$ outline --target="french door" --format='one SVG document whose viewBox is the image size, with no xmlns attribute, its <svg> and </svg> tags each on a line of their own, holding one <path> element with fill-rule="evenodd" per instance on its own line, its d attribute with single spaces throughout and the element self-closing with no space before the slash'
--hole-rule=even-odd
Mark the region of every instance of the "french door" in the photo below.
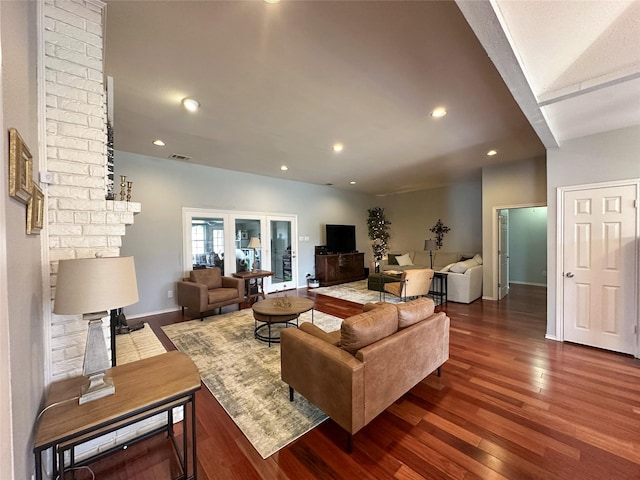
<svg viewBox="0 0 640 480">
<path fill-rule="evenodd" d="M 270 259 L 271 270 L 275 273 L 271 278 L 271 285 L 274 290 L 283 290 L 297 287 L 297 244 L 295 240 L 297 238 L 295 217 L 289 216 L 269 216 L 268 218 L 270 245 Z"/>
<path fill-rule="evenodd" d="M 269 292 L 298 287 L 297 264 L 297 217 L 293 215 L 269 215 L 258 212 L 240 212 L 190 208 L 183 208 L 183 262 L 185 273 L 198 268 L 219 267 L 226 276 L 242 271 L 250 271 L 255 269 L 272 271 L 273 275 L 265 281 L 265 291 Z"/>
</svg>

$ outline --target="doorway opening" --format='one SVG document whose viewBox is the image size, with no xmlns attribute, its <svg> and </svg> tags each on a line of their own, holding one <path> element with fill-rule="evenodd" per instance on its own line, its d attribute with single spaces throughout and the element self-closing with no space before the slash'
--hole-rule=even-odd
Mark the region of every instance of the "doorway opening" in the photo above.
<svg viewBox="0 0 640 480">
<path fill-rule="evenodd" d="M 542 204 L 531 204 L 527 205 L 515 205 L 495 207 L 494 226 L 495 261 L 493 267 L 493 298 L 499 300 L 508 295 L 511 284 L 537 287 L 543 287 L 546 292 L 547 282 L 547 206 Z"/>
</svg>

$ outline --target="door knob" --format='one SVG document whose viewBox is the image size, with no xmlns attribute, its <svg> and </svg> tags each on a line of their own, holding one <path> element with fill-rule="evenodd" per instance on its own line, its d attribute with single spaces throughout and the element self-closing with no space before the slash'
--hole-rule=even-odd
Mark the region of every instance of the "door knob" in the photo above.
<svg viewBox="0 0 640 480">
<path fill-rule="evenodd" d="M 569 278 L 573 278 L 574 276 L 575 275 L 571 272 L 567 272 L 569 273 L 566 273 L 566 277 Z"/>
</svg>

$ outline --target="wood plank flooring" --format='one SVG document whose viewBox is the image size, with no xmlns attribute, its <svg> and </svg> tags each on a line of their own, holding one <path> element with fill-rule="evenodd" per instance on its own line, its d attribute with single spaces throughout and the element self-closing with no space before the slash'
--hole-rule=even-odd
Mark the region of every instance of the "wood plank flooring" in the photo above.
<svg viewBox="0 0 640 480">
<path fill-rule="evenodd" d="M 450 303 L 443 308 L 451 318 L 450 359 L 442 368 L 442 377 L 430 375 L 355 436 L 353 454 L 344 452 L 345 433 L 330 420 L 264 461 L 204 386 L 197 396 L 198 479 L 202 480 L 225 479 L 403 479 L 520 479 L 640 480 L 640 362 L 631 357 L 566 343 L 545 340 L 546 289 L 516 285 L 502 302 L 477 301 L 470 305 Z M 161 480 L 177 475 L 176 462 L 167 440 L 159 436 L 90 465 L 98 479 Z M 343 318 L 358 312 L 362 306 L 300 289 L 295 293 L 316 299 L 316 309 Z M 182 319 L 179 312 L 145 318 L 169 350 L 174 348 L 159 327 Z M 77 479 L 92 478 L 82 470 L 75 475 Z"/>
</svg>

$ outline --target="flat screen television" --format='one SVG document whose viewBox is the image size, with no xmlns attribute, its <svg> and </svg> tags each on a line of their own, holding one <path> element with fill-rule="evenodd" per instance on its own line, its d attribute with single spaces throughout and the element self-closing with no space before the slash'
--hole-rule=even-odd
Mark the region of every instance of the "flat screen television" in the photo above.
<svg viewBox="0 0 640 480">
<path fill-rule="evenodd" d="M 351 253 L 356 251 L 355 225 L 344 225 L 326 224 L 326 245 L 328 253 Z"/>
</svg>

